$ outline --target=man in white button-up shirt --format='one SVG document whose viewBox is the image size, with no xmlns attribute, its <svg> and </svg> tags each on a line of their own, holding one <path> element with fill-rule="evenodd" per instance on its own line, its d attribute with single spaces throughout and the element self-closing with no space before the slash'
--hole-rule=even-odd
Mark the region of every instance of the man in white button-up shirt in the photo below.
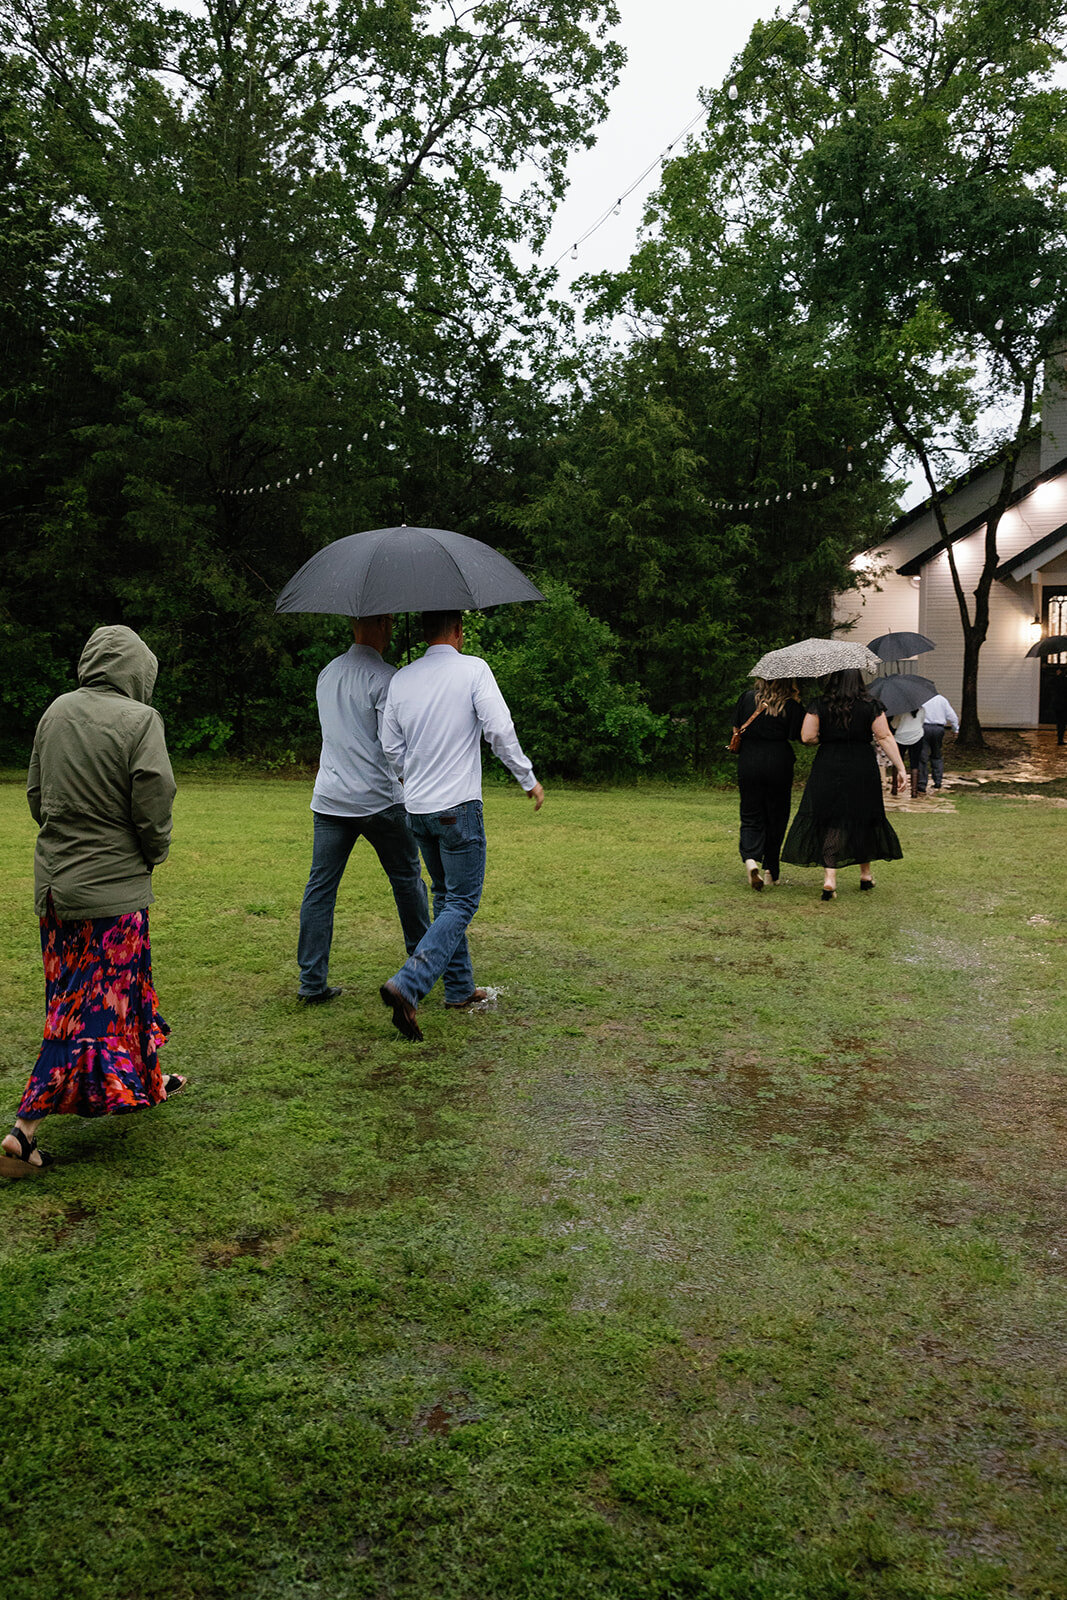
<svg viewBox="0 0 1067 1600">
<path fill-rule="evenodd" d="M 404 786 L 404 804 L 432 881 L 434 923 L 400 970 L 379 990 L 384 1004 L 392 1008 L 394 1024 L 405 1038 L 421 1040 L 416 1008 L 438 979 L 443 977 L 446 1007 L 464 1009 L 486 997 L 475 985 L 465 932 L 479 905 L 484 877 L 486 849 L 481 796 L 481 741 L 483 737 L 540 810 L 545 794 L 517 740 L 510 713 L 486 661 L 463 655 L 463 626 L 460 612 L 437 612 L 424 615 L 424 634 L 429 647 L 423 657 L 400 670 L 390 682 L 382 724 L 382 748 Z"/>
<path fill-rule="evenodd" d="M 391 614 L 353 620 L 353 646 L 322 669 L 315 689 L 323 741 L 311 806 L 314 818 L 313 861 L 301 908 L 298 959 L 300 970 L 299 998 L 308 1005 L 333 1000 L 342 991 L 327 984 L 336 895 L 350 854 L 360 836 L 368 838 L 390 880 L 407 950 L 411 954 L 431 924 L 417 845 L 407 823 L 402 790 L 381 749 L 380 728 L 389 684 L 397 669 L 383 660 L 394 627 Z"/>
<path fill-rule="evenodd" d="M 943 741 L 948 727 L 958 733 L 959 726 L 958 717 L 948 700 L 943 695 L 937 694 L 921 706 L 921 714 L 924 722 L 922 743 L 919 760 L 918 793 L 926 793 L 931 770 L 935 790 L 941 790 L 943 780 Z"/>
</svg>

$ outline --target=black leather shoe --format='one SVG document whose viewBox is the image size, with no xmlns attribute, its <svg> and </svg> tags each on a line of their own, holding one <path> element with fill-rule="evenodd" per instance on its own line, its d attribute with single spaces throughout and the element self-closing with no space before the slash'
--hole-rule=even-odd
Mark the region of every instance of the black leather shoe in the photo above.
<svg viewBox="0 0 1067 1600">
<path fill-rule="evenodd" d="M 383 1004 L 392 1009 L 394 1026 L 402 1036 L 412 1042 L 423 1042 L 423 1036 L 416 1019 L 416 1009 L 390 982 L 380 986 L 379 992 Z"/>
<path fill-rule="evenodd" d="M 330 1002 L 343 993 L 342 987 L 328 987 L 322 991 L 314 994 L 298 994 L 298 1002 L 307 1005 L 315 1005 Z"/>
</svg>

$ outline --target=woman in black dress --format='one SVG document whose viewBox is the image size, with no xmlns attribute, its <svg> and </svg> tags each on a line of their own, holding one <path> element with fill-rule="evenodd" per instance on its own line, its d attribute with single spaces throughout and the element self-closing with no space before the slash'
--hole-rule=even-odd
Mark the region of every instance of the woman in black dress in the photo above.
<svg viewBox="0 0 1067 1600">
<path fill-rule="evenodd" d="M 736 704 L 734 726 L 743 730 L 738 763 L 738 782 L 740 794 L 740 851 L 752 889 L 761 890 L 765 886 L 760 867 L 766 870 L 769 884 L 778 882 L 781 845 L 788 825 L 795 758 L 790 741 L 800 738 L 802 714 L 798 689 L 794 680 L 766 680 L 756 677 L 754 689 L 745 690 Z"/>
<path fill-rule="evenodd" d="M 824 871 L 823 900 L 836 897 L 836 869 L 859 863 L 861 889 L 873 889 L 872 859 L 899 860 L 903 854 L 897 836 L 885 816 L 881 781 L 872 740 L 877 742 L 903 782 L 906 778 L 903 761 L 884 712 L 867 692 L 861 672 L 852 669 L 833 673 L 803 719 L 802 742 L 819 746 L 805 790 L 781 855 L 795 865 L 823 865 Z"/>
</svg>

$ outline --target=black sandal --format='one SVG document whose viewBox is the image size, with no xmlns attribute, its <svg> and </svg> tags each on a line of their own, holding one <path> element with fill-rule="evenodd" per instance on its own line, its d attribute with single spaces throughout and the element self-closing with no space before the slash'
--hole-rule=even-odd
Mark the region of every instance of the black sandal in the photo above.
<svg viewBox="0 0 1067 1600">
<path fill-rule="evenodd" d="M 187 1087 L 188 1079 L 176 1074 L 170 1074 L 164 1078 L 163 1085 L 167 1101 L 172 1099 Z"/>
<path fill-rule="evenodd" d="M 13 1156 L 0 1146 L 0 1174 L 13 1179 L 39 1174 L 56 1163 L 55 1158 L 42 1150 L 38 1150 L 36 1137 L 29 1140 L 18 1126 L 11 1128 L 11 1134 L 18 1140 L 22 1153 L 20 1157 Z M 29 1158 L 36 1150 L 41 1158 L 40 1164 L 32 1162 Z"/>
</svg>

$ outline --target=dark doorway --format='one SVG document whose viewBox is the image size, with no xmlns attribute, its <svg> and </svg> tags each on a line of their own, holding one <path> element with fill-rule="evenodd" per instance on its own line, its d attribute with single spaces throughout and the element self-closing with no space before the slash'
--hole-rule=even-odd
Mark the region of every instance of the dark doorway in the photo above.
<svg viewBox="0 0 1067 1600">
<path fill-rule="evenodd" d="M 1067 651 L 1042 658 L 1040 680 L 1039 721 L 1044 724 L 1057 722 L 1056 691 L 1056 680 L 1067 678 Z M 1042 633 L 1044 637 L 1067 633 L 1067 586 L 1042 588 Z"/>
</svg>

